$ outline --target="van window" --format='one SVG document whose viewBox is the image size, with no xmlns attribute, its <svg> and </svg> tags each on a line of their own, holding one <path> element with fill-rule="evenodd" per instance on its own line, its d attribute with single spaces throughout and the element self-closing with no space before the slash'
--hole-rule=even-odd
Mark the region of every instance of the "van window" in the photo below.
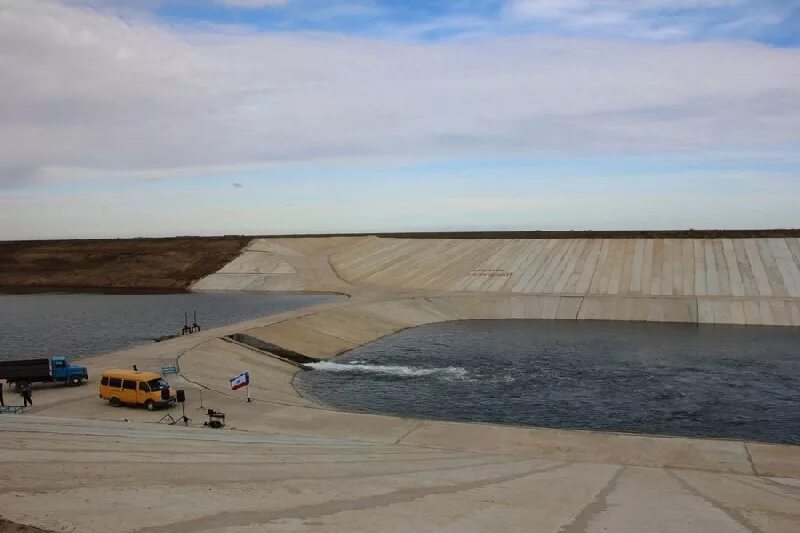
<svg viewBox="0 0 800 533">
<path fill-rule="evenodd" d="M 136 381 L 124 380 L 123 383 L 123 389 L 136 390 Z"/>
<path fill-rule="evenodd" d="M 103 376 L 101 380 L 101 385 L 106 386 L 108 385 L 109 379 L 107 376 Z"/>
<path fill-rule="evenodd" d="M 160 378 L 155 378 L 157 379 L 150 380 L 148 383 L 150 387 L 153 391 L 157 391 L 165 389 L 169 387 L 169 384 L 165 380 Z"/>
<path fill-rule="evenodd" d="M 109 386 L 113 388 L 121 388 L 121 379 L 119 378 L 110 378 L 109 381 Z"/>
<path fill-rule="evenodd" d="M 150 389 L 147 383 L 145 382 L 139 382 L 139 390 L 147 392 L 150 392 Z"/>
</svg>

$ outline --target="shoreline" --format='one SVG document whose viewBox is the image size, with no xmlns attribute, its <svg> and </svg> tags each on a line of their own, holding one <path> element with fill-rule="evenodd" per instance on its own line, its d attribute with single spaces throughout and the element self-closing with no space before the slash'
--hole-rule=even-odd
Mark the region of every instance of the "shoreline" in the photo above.
<svg viewBox="0 0 800 533">
<path fill-rule="evenodd" d="M 316 328 L 335 331 L 355 341 L 354 334 L 376 335 L 378 326 L 406 329 L 444 316 L 418 298 L 374 302 L 355 299 L 323 304 L 201 332 L 193 335 L 104 355 L 85 361 L 94 380 L 81 387 L 48 388 L 35 394 L 36 407 L 0 431 L 6 476 L 16 485 L 27 479 L 24 488 L 0 496 L 4 519 L 44 530 L 109 530 L 98 502 L 119 509 L 114 517 L 120 532 L 149 528 L 156 531 L 189 530 L 206 525 L 209 515 L 221 528 L 238 509 L 251 514 L 238 524 L 264 523 L 280 529 L 290 522 L 274 521 L 323 508 L 323 520 L 345 517 L 327 530 L 353 530 L 349 521 L 369 510 L 361 531 L 374 531 L 374 520 L 391 519 L 394 499 L 383 505 L 384 495 L 410 494 L 396 505 L 413 505 L 414 512 L 402 512 L 397 531 L 407 530 L 409 516 L 422 516 L 444 527 L 452 520 L 446 511 L 430 511 L 430 504 L 446 510 L 454 503 L 467 510 L 494 508 L 501 512 L 492 524 L 506 516 L 509 503 L 551 514 L 554 509 L 573 509 L 576 517 L 606 485 L 617 511 L 640 514 L 642 501 L 654 487 L 664 487 L 666 497 L 648 501 L 648 512 L 672 512 L 688 498 L 697 498 L 690 516 L 708 517 L 722 509 L 761 510 L 787 523 L 796 519 L 795 501 L 782 496 L 776 487 L 800 484 L 800 446 L 583 430 L 562 430 L 407 418 L 334 410 L 303 397 L 292 384 L 297 368 L 219 338 L 232 333 L 260 333 L 281 346 L 309 338 L 319 350 L 335 356 L 336 346 Z M 179 418 L 181 407 L 152 413 L 140 408 L 112 408 L 96 394 L 98 370 L 137 363 L 141 370 L 158 369 L 161 363 L 179 361 L 180 375 L 169 377 L 172 386 L 186 390 L 185 413 L 193 420 L 188 428 L 156 423 L 167 412 Z M 246 369 L 251 373 L 252 404 L 241 391 L 229 391 L 228 378 Z M 220 431 L 202 428 L 206 408 L 226 413 L 227 426 Z M 68 467 L 60 474 L 41 462 L 41 454 Z M 158 512 L 165 501 L 181 508 L 180 516 Z M 64 509 L 47 510 L 55 489 Z M 507 475 L 522 479 L 521 486 L 506 483 Z M 544 530 L 556 532 L 569 517 Z M 529 473 L 531 466 L 551 474 Z M 264 511 L 265 497 L 274 511 Z M 576 493 L 587 500 L 572 503 Z M 675 481 L 690 483 L 686 490 Z"/>
<path fill-rule="evenodd" d="M 187 294 L 192 292 L 189 288 L 183 289 L 157 288 L 128 288 L 76 286 L 0 286 L 0 295 L 18 295 L 41 294 L 78 294 L 123 295 L 148 295 L 171 294 Z"/>
</svg>

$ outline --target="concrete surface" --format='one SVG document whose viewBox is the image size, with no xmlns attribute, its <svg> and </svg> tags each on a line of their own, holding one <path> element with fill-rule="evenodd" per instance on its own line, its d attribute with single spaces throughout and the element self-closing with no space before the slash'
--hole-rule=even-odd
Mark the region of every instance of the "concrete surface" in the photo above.
<svg viewBox="0 0 800 533">
<path fill-rule="evenodd" d="M 340 292 L 347 294 L 488 295 L 505 298 L 521 295 L 577 299 L 561 301 L 565 308 L 551 314 L 549 307 L 540 311 L 543 318 L 555 318 L 697 322 L 702 323 L 800 326 L 800 238 L 706 239 L 401 239 L 370 237 L 294 238 L 255 239 L 237 259 L 194 285 L 195 290 L 300 291 Z"/>
<path fill-rule="evenodd" d="M 432 421 L 334 411 L 299 396 L 290 382 L 297 368 L 221 338 L 239 332 L 309 355 L 326 358 L 399 330 L 433 322 L 474 318 L 621 318 L 666 321 L 703 321 L 703 300 L 711 301 L 711 315 L 737 301 L 744 316 L 772 321 L 782 308 L 791 318 L 798 301 L 795 296 L 732 296 L 526 293 L 498 292 L 509 280 L 495 276 L 481 291 L 416 290 L 397 282 L 395 289 L 364 285 L 334 268 L 337 258 L 355 254 L 348 268 L 365 270 L 373 280 L 405 277 L 407 268 L 424 277 L 426 267 L 424 246 L 403 253 L 405 267 L 384 275 L 366 265 L 401 252 L 408 243 L 377 243 L 371 238 L 256 240 L 241 257 L 196 285 L 201 290 L 290 288 L 344 292 L 352 298 L 138 347 L 86 361 L 93 382 L 78 388 L 42 385 L 34 390 L 35 407 L 21 416 L 0 418 L 0 517 L 54 531 L 390 531 L 492 531 L 593 532 L 608 531 L 787 532 L 800 530 L 800 447 L 731 441 L 513 427 Z M 97 397 L 97 376 L 102 369 L 136 364 L 141 370 L 158 370 L 161 364 L 178 361 L 182 375 L 169 377 L 174 387 L 187 389 L 190 427 L 153 424 L 165 413 L 125 407 L 115 409 Z M 467 242 L 437 243 L 444 268 L 455 268 L 463 256 L 493 275 L 480 251 Z M 521 264 L 521 244 L 485 243 L 493 256 Z M 228 377 L 249 370 L 253 403 L 245 402 L 245 392 L 229 390 Z M 208 407 L 227 413 L 228 426 L 220 431 L 201 427 Z M 781 272 L 793 273 L 784 260 Z M 181 408 L 168 411 L 177 419 Z M 439 272 L 432 279 L 449 279 Z"/>
<path fill-rule="evenodd" d="M 0 426 L 0 440 L 3 444 L 0 508 L 7 519 L 55 531 L 118 532 L 378 531 L 395 532 L 420 531 L 495 531 L 580 532 L 621 531 L 794 532 L 800 522 L 799 487 L 779 478 L 672 468 L 651 468 L 593 461 L 586 462 L 497 453 L 442 450 L 420 446 L 329 438 L 315 438 L 132 423 L 25 417 L 15 417 Z"/>
<path fill-rule="evenodd" d="M 420 420 L 328 410 L 298 396 L 290 382 L 297 368 L 220 338 L 231 332 L 279 332 L 269 337 L 287 346 L 311 325 L 341 330 L 341 348 L 395 328 L 446 316 L 441 308 L 424 298 L 383 302 L 339 301 L 86 360 L 93 382 L 76 388 L 42 384 L 34 390 L 35 407 L 24 415 L 3 417 L 0 423 L 0 515 L 12 521 L 55 531 L 490 531 L 796 531 L 800 523 L 800 447 L 728 441 L 510 427 Z M 169 378 L 174 386 L 187 389 L 186 411 L 191 427 L 153 424 L 165 413 L 133 408 L 114 408 L 98 398 L 96 377 L 101 369 L 137 364 L 140 369 L 157 369 L 162 362 L 178 360 L 182 375 Z M 227 378 L 246 369 L 251 372 L 253 403 L 246 403 L 244 391 L 229 391 Z M 208 407 L 226 412 L 228 427 L 219 431 L 201 427 Z M 177 406 L 169 411 L 177 419 L 182 413 Z M 334 349 L 325 343 L 319 353 Z M 338 312 L 348 318 L 336 323 Z"/>
</svg>

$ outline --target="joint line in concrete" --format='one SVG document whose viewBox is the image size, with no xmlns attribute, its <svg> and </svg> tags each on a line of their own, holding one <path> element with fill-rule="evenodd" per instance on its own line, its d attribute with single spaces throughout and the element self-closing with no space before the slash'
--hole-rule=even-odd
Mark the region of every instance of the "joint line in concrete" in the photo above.
<svg viewBox="0 0 800 533">
<path fill-rule="evenodd" d="M 747 459 L 751 469 L 754 476 L 760 476 L 760 475 L 755 466 L 750 452 L 746 442 L 742 442 L 742 443 L 745 453 Z"/>
<path fill-rule="evenodd" d="M 418 429 L 424 425 L 424 421 L 420 421 L 411 428 L 405 433 L 396 440 L 393 444 L 396 445 L 400 444 L 402 440 L 403 440 L 410 435 L 410 434 Z"/>
<path fill-rule="evenodd" d="M 690 484 L 684 479 L 671 470 L 666 469 L 667 474 L 676 479 L 681 486 L 693 495 L 707 502 L 713 507 L 722 512 L 739 525 L 751 533 L 764 533 L 761 529 L 752 524 L 736 509 L 727 507 L 721 502 L 703 493 Z"/>
<path fill-rule="evenodd" d="M 563 526 L 559 529 L 558 533 L 585 533 L 588 529 L 590 523 L 594 516 L 606 510 L 608 495 L 615 489 L 619 479 L 626 469 L 626 466 L 620 466 L 605 486 L 595 495 L 594 499 L 579 512 L 572 522 Z"/>
</svg>

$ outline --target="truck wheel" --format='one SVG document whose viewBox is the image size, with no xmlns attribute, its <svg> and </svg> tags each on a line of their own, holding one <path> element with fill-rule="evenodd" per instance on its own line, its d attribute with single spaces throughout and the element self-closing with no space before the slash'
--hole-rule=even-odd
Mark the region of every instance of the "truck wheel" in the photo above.
<svg viewBox="0 0 800 533">
<path fill-rule="evenodd" d="M 144 404 L 145 408 L 149 411 L 154 411 L 156 407 L 155 402 L 152 400 L 147 399 Z"/>
<path fill-rule="evenodd" d="M 116 397 L 112 397 L 109 401 L 110 405 L 117 407 L 121 405 L 121 404 L 120 400 Z"/>
<path fill-rule="evenodd" d="M 81 384 L 82 378 L 79 376 L 72 376 L 70 379 L 69 383 L 73 386 L 78 386 Z"/>
</svg>

